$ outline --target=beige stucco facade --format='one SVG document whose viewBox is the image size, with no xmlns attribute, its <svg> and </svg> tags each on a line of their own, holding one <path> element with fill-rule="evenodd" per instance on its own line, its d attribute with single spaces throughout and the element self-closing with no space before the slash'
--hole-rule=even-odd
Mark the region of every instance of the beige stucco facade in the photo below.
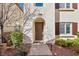
<svg viewBox="0 0 79 59">
<path fill-rule="evenodd" d="M 9 18 L 5 21 L 4 26 L 4 32 L 10 32 L 15 31 L 15 26 L 18 25 L 20 25 L 20 29 L 22 30 L 23 22 L 23 13 L 20 9 L 17 4 L 15 4 L 9 8 L 8 16 Z M 10 3 L 7 4 L 6 2 L 5 6 L 6 6 Z M 5 16 L 4 14 L 4 20 L 5 18 L 6 14 Z M 19 24 L 17 24 L 17 23 L 18 23 Z"/>
<path fill-rule="evenodd" d="M 34 25 L 35 27 L 34 22 L 35 21 L 37 20 L 35 19 L 39 20 L 36 18 L 41 18 L 45 21 L 43 33 L 42 32 L 43 36 L 43 39 L 40 41 L 46 43 L 48 41 L 55 39 L 55 4 L 51 3 L 49 4 L 44 4 L 44 6 L 42 7 L 37 7 L 32 4 L 29 4 L 31 9 L 34 10 L 36 8 L 38 8 L 39 11 L 36 11 L 35 15 L 36 13 L 36 16 L 32 18 L 32 19 L 28 21 L 29 25 L 27 26 L 25 26 L 24 30 L 27 30 L 29 26 L 31 28 L 32 28 L 28 34 L 26 33 L 28 32 L 23 33 L 25 34 L 31 39 L 29 41 L 26 39 L 23 41 L 26 42 L 28 41 L 28 43 L 33 43 L 35 39 L 34 38 L 35 36 L 34 35 L 35 31 L 34 33 Z M 41 14 L 43 15 L 38 15 Z M 51 25 L 51 26 L 50 27 L 50 25 Z"/>
<path fill-rule="evenodd" d="M 23 41 L 25 43 L 33 43 L 35 40 L 35 22 L 44 22 L 43 28 L 44 28 L 42 33 L 43 37 L 43 38 L 40 42 L 46 43 L 47 42 L 55 39 L 56 37 L 56 28 L 55 30 L 56 24 L 55 23 L 59 22 L 59 23 L 63 22 L 76 23 L 78 24 L 77 29 L 79 32 L 79 15 L 78 17 L 79 13 L 79 5 L 78 3 L 78 8 L 76 9 L 70 8 L 72 9 L 59 9 L 61 8 L 57 9 L 55 7 L 55 3 L 43 3 L 43 6 L 41 7 L 34 6 L 36 5 L 33 3 L 24 3 L 24 8 L 22 11 L 17 4 L 13 5 L 10 9 L 9 14 L 8 12 L 8 16 L 11 15 L 10 19 L 8 20 L 10 21 L 6 21 L 4 25 L 4 32 L 10 32 L 15 31 L 15 27 L 17 23 L 22 27 L 20 28 L 21 30 L 24 34 L 25 35 Z M 36 10 L 34 15 L 31 19 L 30 18 L 24 26 L 23 27 L 24 21 L 25 20 L 27 19 L 23 19 L 24 13 L 25 15 L 28 7 L 30 9 L 28 10 L 32 13 L 36 8 L 38 10 Z M 72 32 L 72 27 L 73 27 L 71 24 L 71 28 L 70 31 L 71 29 L 71 34 L 69 35 L 63 35 L 66 36 L 74 36 Z M 13 13 L 13 8 L 15 10 Z M 38 19 L 42 19 L 43 20 L 38 20 Z M 11 14 L 12 12 L 12 16 Z M 27 30 L 29 31 L 26 31 Z"/>
</svg>

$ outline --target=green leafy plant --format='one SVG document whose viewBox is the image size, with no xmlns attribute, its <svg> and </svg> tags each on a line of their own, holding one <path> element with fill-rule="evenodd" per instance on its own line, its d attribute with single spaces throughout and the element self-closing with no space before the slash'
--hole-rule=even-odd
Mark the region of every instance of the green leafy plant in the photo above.
<svg viewBox="0 0 79 59">
<path fill-rule="evenodd" d="M 55 45 L 56 44 L 60 46 L 64 46 L 63 47 L 67 46 L 66 41 L 62 39 L 58 39 L 55 41 Z"/>
<path fill-rule="evenodd" d="M 72 49 L 77 53 L 79 53 L 79 38 L 75 39 L 74 38 L 73 48 Z"/>
<path fill-rule="evenodd" d="M 14 32 L 12 33 L 11 34 L 11 40 L 15 48 L 17 49 L 18 53 L 17 54 L 22 56 L 27 55 L 27 50 L 26 52 L 22 45 L 23 39 L 23 33 L 19 32 Z"/>
<path fill-rule="evenodd" d="M 75 39 L 74 38 L 73 46 L 79 46 L 79 38 Z"/>
<path fill-rule="evenodd" d="M 63 39 L 58 39 L 55 41 L 55 45 L 56 44 L 60 46 L 66 47 L 79 46 L 79 38 L 73 40 L 69 39 L 65 40 Z"/>
<path fill-rule="evenodd" d="M 74 40 L 68 39 L 67 38 L 66 43 L 67 47 L 72 47 L 74 42 Z"/>
<path fill-rule="evenodd" d="M 68 47 L 73 48 L 71 49 L 77 53 L 79 53 L 79 31 L 77 34 L 78 38 L 74 39 L 75 40 L 67 39 L 68 40 L 61 39 L 59 38 L 55 40 L 55 44 L 63 47 Z"/>
<path fill-rule="evenodd" d="M 77 36 L 79 39 L 79 32 L 77 32 Z"/>
<path fill-rule="evenodd" d="M 12 33 L 11 34 L 11 40 L 14 46 L 16 47 L 20 47 L 21 43 L 22 45 L 23 39 L 23 33 L 19 32 L 14 32 Z"/>
</svg>

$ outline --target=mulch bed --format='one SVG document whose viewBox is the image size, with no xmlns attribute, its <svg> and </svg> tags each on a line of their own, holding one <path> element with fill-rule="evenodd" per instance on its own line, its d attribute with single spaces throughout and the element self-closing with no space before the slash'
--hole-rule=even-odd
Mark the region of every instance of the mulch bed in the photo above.
<svg viewBox="0 0 79 59">
<path fill-rule="evenodd" d="M 73 52 L 73 47 L 69 48 L 70 47 L 61 47 L 57 45 L 52 45 L 52 47 L 49 43 L 48 46 L 49 47 L 51 51 L 53 56 L 79 56 L 79 53 L 76 53 L 74 50 Z"/>
<path fill-rule="evenodd" d="M 53 56 L 79 56 L 79 53 L 75 53 L 77 52 L 73 51 L 73 47 L 71 48 L 65 47 L 61 47 L 57 45 L 52 45 L 51 47 L 51 44 L 47 44 L 51 51 Z M 15 48 L 7 46 L 4 45 L 4 48 L 1 44 L 0 47 L 0 56 L 20 56 L 18 55 L 17 54 L 17 50 Z M 28 50 L 28 54 L 31 47 L 31 44 L 24 44 L 23 46 L 26 50 L 27 52 Z"/>
<path fill-rule="evenodd" d="M 5 47 L 1 46 L 3 47 L 0 47 L 0 56 L 20 56 L 17 54 L 17 50 L 15 48 L 6 46 Z M 26 50 L 27 51 L 29 52 L 31 45 L 32 44 L 24 44 L 23 46 Z"/>
</svg>

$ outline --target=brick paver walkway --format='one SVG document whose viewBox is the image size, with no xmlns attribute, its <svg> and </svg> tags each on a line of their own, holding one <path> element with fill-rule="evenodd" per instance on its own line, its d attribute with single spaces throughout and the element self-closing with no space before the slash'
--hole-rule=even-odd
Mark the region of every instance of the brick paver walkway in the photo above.
<svg viewBox="0 0 79 59">
<path fill-rule="evenodd" d="M 34 43 L 32 46 L 28 55 L 33 56 L 48 56 L 52 55 L 52 54 L 49 48 L 46 44 L 40 43 Z"/>
</svg>

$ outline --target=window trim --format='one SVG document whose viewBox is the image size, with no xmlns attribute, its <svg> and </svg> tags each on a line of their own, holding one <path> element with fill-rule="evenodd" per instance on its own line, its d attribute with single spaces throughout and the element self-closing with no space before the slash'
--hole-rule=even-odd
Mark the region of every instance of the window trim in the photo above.
<svg viewBox="0 0 79 59">
<path fill-rule="evenodd" d="M 66 3 L 66 8 L 70 8 L 71 6 L 71 4 L 70 3 Z M 68 6 L 68 4 L 69 4 L 69 5 Z"/>
<path fill-rule="evenodd" d="M 70 22 L 62 22 L 60 23 L 65 23 L 65 27 L 64 25 L 65 29 L 65 31 L 64 29 L 65 33 L 64 34 L 60 33 L 60 36 L 71 36 L 72 34 L 72 23 Z M 70 23 L 70 33 L 68 35 L 66 32 L 67 31 L 66 28 L 66 24 L 69 23 Z M 61 30 L 61 28 L 59 29 Z M 60 32 L 61 32 L 62 31 L 60 31 Z"/>
<path fill-rule="evenodd" d="M 71 9 L 74 7 L 72 7 L 72 3 L 70 3 L 70 8 L 67 8 L 67 3 L 64 3 L 63 2 L 64 6 L 65 7 L 60 7 L 62 5 L 59 5 L 59 9 L 60 8 L 64 8 Z M 63 3 L 60 3 L 58 4 L 62 4 Z"/>
<path fill-rule="evenodd" d="M 35 8 L 42 8 L 47 6 L 46 3 L 45 4 L 44 2 L 42 7 L 35 6 L 35 3 L 32 3 L 31 6 Z"/>
<path fill-rule="evenodd" d="M 44 7 L 43 6 L 43 3 L 35 3 L 36 8 L 37 7 Z M 42 4 L 42 5 L 38 5 L 38 6 L 36 4 Z"/>
</svg>

